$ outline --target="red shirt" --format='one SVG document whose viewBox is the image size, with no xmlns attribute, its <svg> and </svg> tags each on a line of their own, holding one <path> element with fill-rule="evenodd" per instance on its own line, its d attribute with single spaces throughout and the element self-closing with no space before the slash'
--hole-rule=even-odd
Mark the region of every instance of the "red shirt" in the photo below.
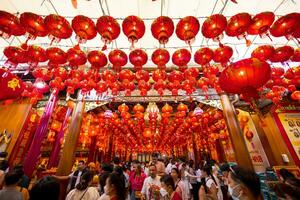
<svg viewBox="0 0 300 200">
<path fill-rule="evenodd" d="M 181 196 L 177 193 L 179 192 L 174 191 L 173 196 L 171 200 L 182 200 Z"/>
<path fill-rule="evenodd" d="M 143 183 L 146 177 L 146 176 L 142 171 L 141 175 L 135 175 L 135 173 L 132 173 L 129 178 L 129 181 L 131 185 L 131 189 L 134 191 L 141 191 L 142 189 Z"/>
</svg>

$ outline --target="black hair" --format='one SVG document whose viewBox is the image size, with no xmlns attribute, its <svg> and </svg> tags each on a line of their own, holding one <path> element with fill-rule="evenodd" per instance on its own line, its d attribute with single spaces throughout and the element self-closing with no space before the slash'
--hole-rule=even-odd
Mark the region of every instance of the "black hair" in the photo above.
<svg viewBox="0 0 300 200">
<path fill-rule="evenodd" d="M 123 168 L 120 166 L 116 166 L 113 171 L 119 174 L 119 175 L 123 174 Z"/>
<path fill-rule="evenodd" d="M 171 186 L 173 191 L 176 189 L 175 186 L 174 180 L 173 179 L 171 175 L 165 175 L 161 177 L 160 181 L 166 184 L 167 186 Z"/>
<path fill-rule="evenodd" d="M 295 177 L 293 173 L 292 173 L 286 169 L 285 168 L 281 168 L 279 171 L 280 176 L 284 179 L 285 182 L 286 180 L 287 179 L 293 177 Z"/>
<path fill-rule="evenodd" d="M 220 166 L 220 170 L 223 172 L 229 172 L 230 170 L 230 165 L 227 163 L 225 163 Z"/>
<path fill-rule="evenodd" d="M 93 177 L 94 174 L 90 171 L 87 171 L 81 176 L 80 181 L 76 186 L 76 189 L 79 190 L 83 191 L 83 190 L 87 189 L 87 186 L 88 188 L 90 182 L 92 181 Z"/>
<path fill-rule="evenodd" d="M 174 168 L 171 169 L 171 171 L 173 170 L 177 173 L 179 180 L 181 177 L 181 175 L 178 169 L 174 167 Z"/>
<path fill-rule="evenodd" d="M 284 183 L 279 183 L 275 185 L 273 189 L 277 196 L 283 198 L 287 198 L 286 194 L 287 195 L 288 195 L 294 200 L 300 199 L 300 193 L 299 189 L 296 188 Z"/>
<path fill-rule="evenodd" d="M 116 191 L 117 199 L 120 200 L 125 200 L 126 198 L 126 191 L 124 177 L 123 177 L 124 175 L 122 174 L 123 176 L 121 176 L 117 173 L 114 172 L 110 174 L 108 178 L 108 182 L 109 184 L 114 186 Z"/>
<path fill-rule="evenodd" d="M 5 174 L 4 182 L 6 186 L 8 186 L 13 185 L 18 183 L 20 179 L 21 178 L 19 174 L 13 171 L 10 171 L 12 172 L 7 172 L 9 173 Z"/>
<path fill-rule="evenodd" d="M 105 163 L 104 162 L 101 166 L 101 168 L 103 171 L 112 172 L 113 170 L 113 166 L 109 164 Z"/>
<path fill-rule="evenodd" d="M 6 158 L 8 154 L 7 152 L 0 152 L 0 158 Z"/>
<path fill-rule="evenodd" d="M 253 196 L 257 198 L 258 197 L 261 195 L 261 186 L 260 182 L 259 177 L 255 172 L 238 166 L 233 166 L 231 172 L 231 176 L 234 181 L 241 183 L 250 190 L 250 191 L 253 195 Z"/>
<path fill-rule="evenodd" d="M 81 160 L 77 163 L 80 163 L 85 164 L 85 161 L 83 160 Z"/>
<path fill-rule="evenodd" d="M 113 160 L 113 163 L 117 165 L 120 164 L 120 160 L 119 157 L 115 157 Z"/>
<path fill-rule="evenodd" d="M 32 188 L 30 192 L 30 200 L 42 200 L 40 199 L 47 200 L 57 200 L 59 199 L 60 189 L 60 185 L 57 180 L 53 177 L 49 176 L 46 176 L 39 180 Z"/>
<path fill-rule="evenodd" d="M 154 153 L 153 152 L 152 157 L 157 158 L 159 157 L 159 154 L 158 153 Z"/>
<path fill-rule="evenodd" d="M 191 167 L 193 167 L 195 163 L 194 164 L 194 160 L 189 160 L 189 167 L 193 168 Z"/>
<path fill-rule="evenodd" d="M 1 161 L 0 162 L 0 170 L 4 171 L 8 169 L 7 168 L 9 167 L 9 164 L 7 160 L 3 160 Z"/>
<path fill-rule="evenodd" d="M 104 191 L 104 187 L 106 183 L 106 181 L 110 174 L 110 172 L 106 171 L 104 172 L 100 175 L 100 177 L 99 182 L 102 193 Z"/>
<path fill-rule="evenodd" d="M 217 188 L 217 183 L 213 175 L 212 174 L 212 167 L 209 165 L 205 165 L 202 170 L 205 172 L 206 172 L 206 173 L 214 182 Z"/>
</svg>

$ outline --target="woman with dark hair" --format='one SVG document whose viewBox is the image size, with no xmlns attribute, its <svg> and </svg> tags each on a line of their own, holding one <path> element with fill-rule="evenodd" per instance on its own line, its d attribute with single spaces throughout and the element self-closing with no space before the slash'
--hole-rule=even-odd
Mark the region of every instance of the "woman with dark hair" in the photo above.
<svg viewBox="0 0 300 200">
<path fill-rule="evenodd" d="M 171 176 L 173 179 L 175 187 L 175 191 L 184 199 L 188 194 L 186 194 L 188 189 L 190 188 L 186 188 L 186 187 L 182 180 L 181 179 L 181 175 L 178 169 L 177 168 L 173 168 L 171 171 Z"/>
<path fill-rule="evenodd" d="M 284 183 L 288 184 L 295 187 L 300 187 L 300 180 L 295 177 L 295 175 L 286 169 L 284 168 L 282 168 L 279 170 L 280 178 L 283 182 Z"/>
<path fill-rule="evenodd" d="M 300 199 L 300 192 L 299 188 L 294 187 L 290 185 L 283 183 L 279 183 L 275 185 L 274 190 L 274 191 L 279 199 L 281 199 L 296 200 Z"/>
<path fill-rule="evenodd" d="M 212 173 L 212 167 L 209 165 L 205 165 L 202 169 L 202 177 L 203 177 L 202 181 L 202 185 L 199 191 L 199 199 L 203 199 L 203 196 L 206 196 L 212 198 L 210 199 L 215 199 L 222 200 L 223 198 L 222 192 L 221 189 L 219 189 L 218 183 Z"/>
<path fill-rule="evenodd" d="M 161 188 L 160 192 L 162 197 L 162 199 L 171 200 L 182 200 L 182 199 L 178 192 L 176 192 L 175 184 L 173 179 L 171 175 L 165 175 L 160 179 L 161 183 Z"/>
<path fill-rule="evenodd" d="M 233 167 L 230 167 L 230 171 L 228 176 L 229 192 L 232 198 L 235 199 L 241 199 L 258 200 L 262 200 L 260 181 L 258 175 L 253 171 L 248 170 L 237 166 Z"/>
<path fill-rule="evenodd" d="M 66 200 L 96 200 L 100 197 L 99 194 L 98 190 L 94 187 L 91 187 L 92 182 L 94 174 L 90 171 L 87 171 L 82 175 L 79 183 L 77 184 L 75 189 L 71 190 L 68 194 L 66 198 Z"/>
<path fill-rule="evenodd" d="M 141 197 L 141 192 L 143 185 L 144 179 L 145 181 L 146 176 L 142 171 L 141 165 L 139 164 L 138 164 L 135 170 L 131 175 L 129 179 L 129 187 L 131 191 L 131 195 L 130 199 L 133 200 L 134 200 Z"/>
<path fill-rule="evenodd" d="M 123 177 L 119 174 L 115 172 L 114 172 L 110 174 L 106 181 L 106 185 L 104 189 L 106 194 L 109 196 L 110 200 L 125 200 L 127 196 L 127 194 Z"/>
<path fill-rule="evenodd" d="M 60 185 L 57 180 L 53 177 L 49 176 L 47 176 L 37 181 L 37 182 L 32 188 L 30 192 L 30 200 L 42 200 L 40 199 L 47 200 L 57 200 L 59 199 L 60 191 Z"/>
</svg>

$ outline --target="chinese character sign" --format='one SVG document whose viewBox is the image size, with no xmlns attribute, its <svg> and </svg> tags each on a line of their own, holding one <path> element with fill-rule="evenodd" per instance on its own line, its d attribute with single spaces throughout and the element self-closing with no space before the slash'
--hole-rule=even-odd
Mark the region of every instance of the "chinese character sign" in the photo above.
<svg viewBox="0 0 300 200">
<path fill-rule="evenodd" d="M 0 100 L 15 99 L 21 96 L 22 93 L 24 89 L 24 85 L 21 79 L 20 79 L 15 75 L 8 71 L 3 69 L 0 69 Z"/>
</svg>

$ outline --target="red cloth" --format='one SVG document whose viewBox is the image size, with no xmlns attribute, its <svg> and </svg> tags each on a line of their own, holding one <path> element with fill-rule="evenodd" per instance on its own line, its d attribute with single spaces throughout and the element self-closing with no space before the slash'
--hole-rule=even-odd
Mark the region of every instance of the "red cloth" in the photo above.
<svg viewBox="0 0 300 200">
<path fill-rule="evenodd" d="M 142 189 L 143 183 L 146 177 L 146 175 L 142 172 L 140 176 L 135 175 L 135 173 L 131 173 L 130 178 L 129 176 L 129 181 L 131 185 L 131 189 L 134 191 L 141 191 Z"/>
<path fill-rule="evenodd" d="M 178 192 L 175 191 L 173 196 L 171 200 L 182 200 L 182 199 Z"/>
</svg>

